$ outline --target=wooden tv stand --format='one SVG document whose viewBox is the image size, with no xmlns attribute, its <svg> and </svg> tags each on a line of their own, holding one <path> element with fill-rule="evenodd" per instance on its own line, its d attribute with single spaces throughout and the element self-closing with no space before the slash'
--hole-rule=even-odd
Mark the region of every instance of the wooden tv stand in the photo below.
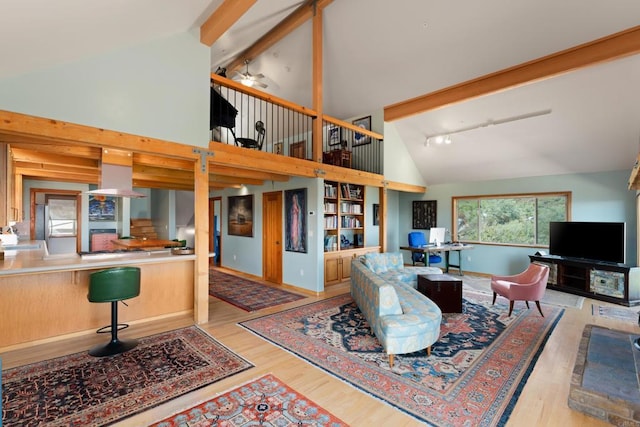
<svg viewBox="0 0 640 427">
<path fill-rule="evenodd" d="M 562 291 L 595 299 L 627 306 L 633 306 L 640 305 L 640 267 L 631 267 L 621 264 L 594 261 L 589 260 L 566 258 L 555 256 L 547 256 L 529 255 L 531 261 L 544 264 L 550 266 L 550 273 L 547 288 Z"/>
</svg>

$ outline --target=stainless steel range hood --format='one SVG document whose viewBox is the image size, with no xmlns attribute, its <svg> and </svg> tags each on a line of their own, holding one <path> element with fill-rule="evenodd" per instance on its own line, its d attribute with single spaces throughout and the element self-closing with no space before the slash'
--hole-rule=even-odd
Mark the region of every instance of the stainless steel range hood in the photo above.
<svg viewBox="0 0 640 427">
<path fill-rule="evenodd" d="M 120 197 L 137 198 L 146 197 L 146 195 L 132 190 L 132 153 L 127 151 L 110 149 L 103 149 L 101 167 L 101 173 L 99 189 L 87 192 L 92 195 L 99 195 L 115 197 Z"/>
</svg>

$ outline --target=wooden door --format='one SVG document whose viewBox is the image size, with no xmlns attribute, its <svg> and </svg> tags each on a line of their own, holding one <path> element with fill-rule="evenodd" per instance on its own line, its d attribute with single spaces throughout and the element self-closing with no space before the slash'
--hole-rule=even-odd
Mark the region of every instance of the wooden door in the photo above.
<svg viewBox="0 0 640 427">
<path fill-rule="evenodd" d="M 290 156 L 293 157 L 302 159 L 306 159 L 306 141 L 300 141 L 295 143 L 291 143 L 289 148 Z"/>
<path fill-rule="evenodd" d="M 325 280 L 324 281 L 326 286 L 338 283 L 341 281 L 340 265 L 340 261 L 339 257 L 326 257 L 325 260 L 324 276 Z"/>
<path fill-rule="evenodd" d="M 283 213 L 282 200 L 282 191 L 263 193 L 263 276 L 264 280 L 278 284 L 282 284 L 282 217 Z"/>
</svg>

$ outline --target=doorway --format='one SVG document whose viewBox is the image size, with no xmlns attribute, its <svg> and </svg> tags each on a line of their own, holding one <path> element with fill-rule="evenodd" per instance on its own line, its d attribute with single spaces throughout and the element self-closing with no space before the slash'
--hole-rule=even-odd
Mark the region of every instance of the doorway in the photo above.
<svg viewBox="0 0 640 427">
<path fill-rule="evenodd" d="M 282 217 L 283 213 L 282 202 L 282 192 L 278 192 L 263 193 L 263 278 L 267 281 L 278 284 L 282 284 Z"/>
<path fill-rule="evenodd" d="M 221 233 L 221 209 L 222 197 L 213 197 L 209 199 L 209 228 L 210 232 L 209 249 L 209 265 L 220 266 L 222 250 Z"/>
<path fill-rule="evenodd" d="M 58 254 L 76 253 L 80 252 L 81 244 L 79 236 L 81 236 L 81 191 L 46 189 L 31 189 L 30 202 L 30 236 L 35 240 L 44 240 L 47 245 L 48 252 L 53 255 Z"/>
</svg>

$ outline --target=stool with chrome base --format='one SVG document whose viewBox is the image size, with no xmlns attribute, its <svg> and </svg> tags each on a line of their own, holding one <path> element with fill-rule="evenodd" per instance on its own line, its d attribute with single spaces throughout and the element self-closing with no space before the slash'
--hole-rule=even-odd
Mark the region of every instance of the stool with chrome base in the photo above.
<svg viewBox="0 0 640 427">
<path fill-rule="evenodd" d="M 115 267 L 93 273 L 90 276 L 88 298 L 89 302 L 111 302 L 111 325 L 101 328 L 96 332 L 100 333 L 111 332 L 111 341 L 106 344 L 97 345 L 90 349 L 89 354 L 96 357 L 109 356 L 125 352 L 135 347 L 139 343 L 135 340 L 119 340 L 117 334 L 119 329 L 123 329 L 129 326 L 124 324 L 118 324 L 118 313 L 117 306 L 118 302 L 138 296 L 140 292 L 140 269 L 137 267 Z"/>
</svg>

